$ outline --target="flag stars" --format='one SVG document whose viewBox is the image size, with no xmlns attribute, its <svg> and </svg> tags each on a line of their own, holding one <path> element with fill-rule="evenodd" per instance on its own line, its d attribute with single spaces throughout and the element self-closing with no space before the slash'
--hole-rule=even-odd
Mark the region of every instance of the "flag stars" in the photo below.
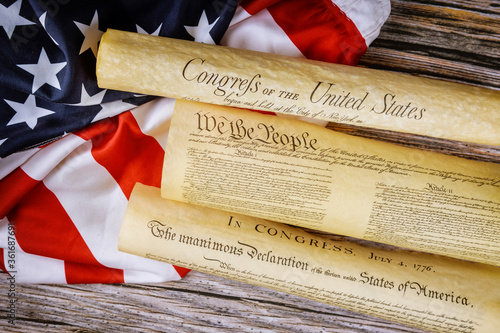
<svg viewBox="0 0 500 333">
<path fill-rule="evenodd" d="M 187 32 L 196 40 L 193 41 L 209 44 L 216 44 L 211 35 L 210 36 L 210 32 L 219 19 L 218 17 L 213 23 L 209 24 L 207 15 L 205 11 L 203 11 L 197 26 L 184 26 Z"/>
<path fill-rule="evenodd" d="M 49 36 L 53 41 L 56 45 L 60 45 L 58 43 L 49 33 L 46 26 L 46 16 L 47 12 L 44 12 L 39 18 L 39 20 L 43 27 L 46 31 Z"/>
<path fill-rule="evenodd" d="M 51 63 L 48 57 L 44 48 L 42 48 L 37 64 L 18 64 L 17 66 L 33 75 L 32 94 L 45 84 L 47 84 L 57 89 L 61 89 L 59 80 L 56 75 L 66 66 L 66 62 L 56 63 Z"/>
<path fill-rule="evenodd" d="M 115 115 L 131 109 L 132 108 L 136 107 L 135 105 L 125 102 L 121 100 L 118 100 L 114 101 L 100 104 L 101 108 L 102 108 L 96 115 L 92 121 L 93 122 L 95 122 Z"/>
<path fill-rule="evenodd" d="M 161 32 L 162 24 L 164 23 L 161 23 L 157 29 L 153 32 L 150 34 L 144 29 L 143 28 L 136 24 L 136 31 L 141 34 L 156 36 L 159 36 L 160 30 Z"/>
<path fill-rule="evenodd" d="M 25 123 L 33 130 L 37 123 L 39 118 L 55 113 L 54 112 L 44 108 L 38 107 L 36 104 L 36 99 L 34 95 L 29 95 L 25 102 L 23 103 L 8 100 L 4 100 L 16 113 L 10 120 L 7 125 L 8 126 L 21 123 Z"/>
<path fill-rule="evenodd" d="M 69 104 L 71 105 L 78 106 L 82 106 L 97 105 L 101 104 L 105 94 L 107 90 L 103 90 L 93 95 L 91 95 L 87 92 L 83 83 L 82 82 L 82 86 L 80 102 L 76 104 Z"/>
<path fill-rule="evenodd" d="M 84 24 L 79 22 L 73 21 L 78 28 L 84 36 L 84 40 L 81 47 L 79 55 L 87 50 L 91 49 L 95 57 L 97 57 L 98 44 L 101 38 L 104 33 L 105 32 L 98 29 L 99 22 L 97 10 L 96 10 L 92 19 L 89 25 Z"/>
<path fill-rule="evenodd" d="M 0 3 L 0 25 L 6 33 L 9 39 L 11 39 L 16 26 L 31 25 L 36 23 L 24 18 L 20 16 L 20 12 L 22 0 L 18 0 L 7 8 Z"/>
<path fill-rule="evenodd" d="M 103 103 L 102 102 L 107 91 L 106 89 L 99 92 L 93 95 L 90 95 L 85 88 L 84 83 L 82 86 L 80 102 L 75 104 L 67 104 L 74 106 L 86 106 L 99 105 L 101 109 L 94 118 L 91 122 L 94 122 L 120 113 L 129 110 L 134 107 L 135 105 L 119 100 Z"/>
</svg>

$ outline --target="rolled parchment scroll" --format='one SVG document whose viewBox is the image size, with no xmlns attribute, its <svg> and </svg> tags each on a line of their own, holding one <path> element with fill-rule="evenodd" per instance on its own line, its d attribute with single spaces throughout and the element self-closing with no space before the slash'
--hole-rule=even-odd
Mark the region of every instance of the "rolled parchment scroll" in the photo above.
<svg viewBox="0 0 500 333">
<path fill-rule="evenodd" d="M 132 192 L 120 233 L 119 250 L 125 252 L 281 291 L 370 315 L 436 332 L 470 333 L 475 332 L 495 333 L 500 325 L 500 267 L 463 261 L 435 255 L 399 250 L 388 250 L 364 246 L 351 242 L 315 236 L 293 227 L 269 221 L 168 200 L 160 198 L 160 189 L 137 184 Z"/>
<path fill-rule="evenodd" d="M 162 174 L 162 194 L 164 198 L 228 211 L 322 231 L 375 241 L 402 247 L 500 266 L 500 164 L 479 162 L 437 153 L 408 148 L 380 141 L 347 135 L 302 121 L 210 104 L 177 100 L 171 120 Z"/>
<path fill-rule="evenodd" d="M 489 145 L 500 145 L 500 91 L 437 80 L 377 70 L 341 65 L 219 46 L 209 45 L 163 37 L 158 37 L 114 30 L 109 30 L 103 35 L 99 49 L 97 63 L 97 79 L 100 87 L 251 109 L 308 117 L 335 122 Z"/>
</svg>

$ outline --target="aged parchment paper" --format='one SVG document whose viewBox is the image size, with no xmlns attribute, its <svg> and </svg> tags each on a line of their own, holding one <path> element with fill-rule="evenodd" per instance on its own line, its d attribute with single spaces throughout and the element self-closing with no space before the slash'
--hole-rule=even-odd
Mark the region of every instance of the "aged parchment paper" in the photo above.
<svg viewBox="0 0 500 333">
<path fill-rule="evenodd" d="M 496 265 L 500 265 L 500 164 L 478 162 L 335 132 L 310 123 L 228 107 L 177 100 L 167 143 L 162 180 L 162 195 L 166 198 L 329 232 L 377 241 L 402 247 Z"/>
<path fill-rule="evenodd" d="M 500 103 L 500 91 L 460 84 L 370 69 L 321 62 L 166 38 L 113 30 L 109 30 L 103 35 L 99 49 L 97 63 L 97 79 L 100 87 L 204 102 L 308 117 L 330 121 L 449 139 L 493 145 L 500 145 L 500 114 L 498 110 Z"/>
<path fill-rule="evenodd" d="M 176 265 L 286 292 L 362 313 L 437 332 L 469 333 L 474 332 L 495 332 L 500 324 L 500 267 L 469 262 L 435 255 L 400 250 L 394 251 L 362 246 L 351 242 L 332 240 L 311 235 L 299 229 L 269 221 L 163 199 L 158 188 L 137 184 L 130 198 L 119 239 L 119 250 Z"/>
</svg>

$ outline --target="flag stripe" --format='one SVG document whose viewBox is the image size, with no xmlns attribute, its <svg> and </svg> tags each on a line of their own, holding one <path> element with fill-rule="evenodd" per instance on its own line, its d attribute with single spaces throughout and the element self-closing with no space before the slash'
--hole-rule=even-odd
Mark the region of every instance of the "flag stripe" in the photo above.
<svg viewBox="0 0 500 333">
<path fill-rule="evenodd" d="M 173 267 L 179 275 L 181 277 L 183 277 L 190 272 L 190 269 L 174 265 L 172 265 Z"/>
<path fill-rule="evenodd" d="M 8 259 L 4 259 L 4 249 L 2 248 L 0 248 L 0 270 L 1 268 L 4 272 L 8 272 L 7 271 L 5 264 L 5 260 L 6 260 Z"/>
<path fill-rule="evenodd" d="M 112 269 L 99 265 L 91 265 L 79 263 L 69 262 L 65 261 L 65 268 L 67 283 L 71 284 L 94 283 L 124 283 L 123 272 L 121 269 Z"/>
<path fill-rule="evenodd" d="M 36 186 L 40 182 L 37 180 L 35 180 L 26 174 L 21 168 L 18 168 L 15 170 L 6 177 L 0 181 L 0 192 L 2 199 L 0 202 L 0 218 L 4 217 L 17 205 L 20 200 Z"/>
<path fill-rule="evenodd" d="M 7 259 L 8 249 L 8 222 L 7 218 L 1 218 L 0 221 L 0 251 L 1 249 L 0 256 L 0 267 L 3 271 L 7 272 L 6 268 L 5 263 L 8 263 L 8 257 Z M 5 249 L 6 251 L 3 250 Z"/>
<path fill-rule="evenodd" d="M 66 158 L 64 165 L 60 166 L 57 173 L 51 174 L 44 180 L 45 186 L 54 194 L 79 233 L 81 237 L 99 264 L 115 268 L 119 261 L 124 261 L 119 252 L 115 257 L 108 254 L 115 252 L 118 246 L 117 236 L 119 232 L 124 212 L 127 204 L 127 200 L 121 189 L 106 169 L 95 161 L 92 155 L 92 141 L 87 141 Z"/>
<path fill-rule="evenodd" d="M 259 0 L 257 1 L 243 1 L 237 11 L 230 26 L 222 40 L 223 44 L 237 47 L 293 56 L 323 61 L 354 65 L 358 62 L 361 55 L 366 51 L 367 45 L 365 39 L 351 19 L 333 2 L 326 0 L 303 1 L 293 0 L 277 1 Z M 378 32 L 381 24 L 374 24 L 370 21 L 369 28 Z M 350 13 L 359 16 L 359 12 L 349 7 Z M 262 29 L 262 33 L 258 33 L 258 29 Z"/>
<path fill-rule="evenodd" d="M 255 15 L 261 11 L 281 1 L 279 0 L 244 0 L 240 2 L 240 6 L 245 9 L 245 11 L 249 13 L 251 16 Z"/>
<path fill-rule="evenodd" d="M 21 167 L 31 178 L 38 180 L 42 180 L 51 172 L 57 169 L 57 166 L 72 152 L 80 145 L 86 141 L 74 135 L 70 134 L 67 136 L 48 145 L 29 158 Z"/>
<path fill-rule="evenodd" d="M 353 22 L 365 40 L 367 46 L 371 44 L 375 38 L 379 35 L 381 28 L 389 16 L 391 8 L 391 2 L 383 0 L 333 0 L 332 2 L 340 8 Z"/>
<path fill-rule="evenodd" d="M 123 270 L 105 268 L 97 262 L 82 238 L 79 232 L 53 193 L 41 182 L 20 201 L 20 208 L 14 208 L 8 215 L 8 219 L 16 225 L 16 235 L 19 246 L 25 252 L 65 260 L 85 263 L 95 265 L 96 271 L 92 281 L 96 282 L 111 282 L 118 283 L 123 282 Z M 66 279 L 70 284 L 81 280 L 79 271 L 71 264 L 65 265 Z"/>
<path fill-rule="evenodd" d="M 161 147 L 165 148 L 169 132 L 170 122 L 172 116 L 175 103 L 175 99 L 169 98 L 156 98 L 158 99 L 133 109 L 131 112 L 136 120 L 143 133 L 156 139 Z"/>
<path fill-rule="evenodd" d="M 58 168 L 58 172 L 47 176 L 44 180 L 44 184 L 58 199 L 93 255 L 100 264 L 109 267 L 119 267 L 123 269 L 123 278 L 125 282 L 158 282 L 179 277 L 171 265 L 158 263 L 152 264 L 150 260 L 117 251 L 118 245 L 118 236 L 127 202 L 125 195 L 119 185 L 105 167 L 98 163 L 94 158 L 93 152 L 94 148 L 92 140 L 99 140 L 99 145 L 104 145 L 112 152 L 113 146 L 106 143 L 117 142 L 122 146 L 133 146 L 133 141 L 137 141 L 137 135 L 129 136 L 129 131 L 119 130 L 136 126 L 134 117 L 124 115 L 119 122 L 130 122 L 127 126 L 116 126 L 109 122 L 101 128 L 107 135 L 100 135 L 96 131 L 93 138 L 83 132 L 81 135 L 90 139 L 66 157 L 65 163 Z M 86 283 L 91 282 L 93 272 L 98 275 L 100 268 L 93 265 L 85 267 L 73 262 L 66 262 L 65 266 L 68 271 L 82 269 L 83 275 L 78 276 L 79 280 L 71 279 L 67 282 L 76 283 Z M 134 178 L 136 171 L 127 177 Z"/>
<path fill-rule="evenodd" d="M 140 182 L 147 185 L 160 187 L 161 183 L 161 172 L 164 154 L 164 150 L 154 138 L 144 135 L 138 125 L 136 120 L 129 111 L 111 119 L 117 124 L 111 127 L 113 129 L 92 138 L 92 154 L 97 162 L 105 167 L 119 185 L 127 198 L 128 199 L 136 182 Z"/>
<path fill-rule="evenodd" d="M 366 50 L 367 46 L 364 39 L 352 21 L 335 5 L 329 1 L 315 0 L 317 1 L 283 1 L 269 7 L 269 11 L 276 22 L 286 33 L 290 39 L 301 51 L 304 56 L 309 59 L 352 65 L 356 64 L 361 56 Z"/>
<path fill-rule="evenodd" d="M 126 112 L 109 120 L 100 128 L 105 130 L 98 134 L 93 127 L 86 131 L 82 131 L 77 135 L 92 140 L 92 155 L 96 162 L 104 167 L 118 184 L 126 198 L 128 199 L 136 182 L 159 187 L 161 183 L 161 177 L 164 154 L 164 150 L 155 138 L 144 134 L 132 112 Z M 93 253 L 97 255 L 99 242 L 92 246 L 93 241 L 98 237 L 90 237 L 95 232 L 95 228 L 90 228 L 88 239 L 84 236 Z M 83 219 L 81 225 L 77 216 L 71 216 L 82 232 L 89 226 L 88 219 Z M 183 277 L 189 270 L 174 266 L 179 275 Z M 70 210 L 72 202 L 79 198 L 74 198 L 65 203 L 66 210 Z M 121 224 L 115 225 L 116 231 L 107 233 L 117 235 Z M 117 240 L 108 240 L 102 240 L 106 244 L 114 244 Z M 81 172 L 86 173 L 94 168 L 89 166 Z M 119 261 L 120 255 L 116 255 L 114 260 Z M 111 220 L 107 228 L 113 228 Z M 101 203 L 97 202 L 93 206 L 99 207 Z M 109 202 L 103 204 L 113 207 Z M 89 172 L 88 177 L 95 172 Z M 81 193 L 88 193 L 84 189 Z M 101 210 L 106 211 L 105 206 Z M 164 127 L 159 124 L 155 126 Z M 109 195 L 110 198 L 117 197 Z M 122 167 L 127 164 L 127 168 Z"/>
<path fill-rule="evenodd" d="M 16 153 L 9 156 L 5 158 L 0 158 L 0 180 L 5 177 L 13 171 L 20 166 L 33 155 L 37 153 L 40 149 L 36 148 L 25 151 Z"/>
<path fill-rule="evenodd" d="M 238 48 L 298 57 L 304 57 L 300 50 L 294 45 L 283 30 L 276 23 L 270 13 L 266 10 L 261 10 L 251 16 L 243 7 L 238 7 L 231 25 L 224 35 L 221 41 L 221 45 L 229 46 Z"/>
<path fill-rule="evenodd" d="M 67 284 L 65 271 L 64 261 L 52 258 L 39 256 L 23 252 L 19 247 L 17 247 L 15 257 L 16 281 L 31 281 L 31 283 L 46 283 L 47 281 L 51 281 L 51 283 Z"/>
</svg>

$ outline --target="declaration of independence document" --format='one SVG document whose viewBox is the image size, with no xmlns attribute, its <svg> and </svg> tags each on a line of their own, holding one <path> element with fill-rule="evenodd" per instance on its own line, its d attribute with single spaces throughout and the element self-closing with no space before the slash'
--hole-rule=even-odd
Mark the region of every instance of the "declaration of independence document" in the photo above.
<svg viewBox="0 0 500 333">
<path fill-rule="evenodd" d="M 366 239 L 412 249 L 500 266 L 500 164 L 478 162 L 338 133 L 309 123 L 227 107 L 177 100 L 166 149 L 162 182 L 162 196 L 170 199 L 353 237 Z"/>
<path fill-rule="evenodd" d="M 119 250 L 184 267 L 262 286 L 308 298 L 366 314 L 437 332 L 463 333 L 480 332 L 491 333 L 497 331 L 500 326 L 500 267 L 469 262 L 436 255 L 399 250 L 386 250 L 368 247 L 345 241 L 332 240 L 311 235 L 300 229 L 265 220 L 164 199 L 160 197 L 160 189 L 137 184 L 131 195 L 119 238 Z"/>
</svg>

